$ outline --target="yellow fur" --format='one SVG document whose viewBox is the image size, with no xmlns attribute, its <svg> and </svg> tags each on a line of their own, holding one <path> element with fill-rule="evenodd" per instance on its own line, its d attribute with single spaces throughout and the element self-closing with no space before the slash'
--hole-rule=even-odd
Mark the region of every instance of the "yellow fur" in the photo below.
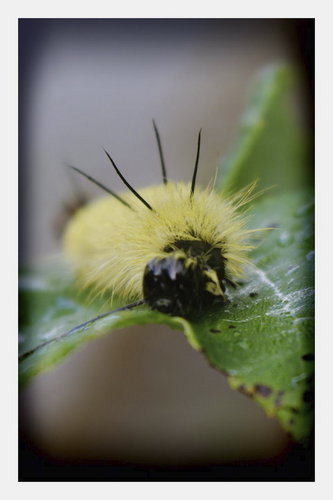
<svg viewBox="0 0 333 500">
<path fill-rule="evenodd" d="M 237 211 L 240 207 L 253 199 L 254 183 L 231 197 L 223 197 L 211 190 L 196 188 L 194 195 L 190 198 L 190 184 L 170 183 L 152 186 L 137 191 L 154 208 L 152 212 L 129 192 L 119 194 L 134 210 L 130 209 L 111 196 L 100 198 L 80 209 L 67 226 L 64 236 L 64 248 L 81 286 L 92 287 L 100 294 L 108 292 L 111 299 L 113 293 L 123 298 L 135 300 L 142 297 L 142 283 L 145 266 L 152 258 L 168 256 L 163 250 L 167 245 L 171 246 L 176 239 L 202 240 L 220 249 L 225 261 L 226 278 L 234 280 L 242 276 L 242 268 L 247 261 L 246 254 L 251 247 L 247 242 L 250 231 L 245 228 L 245 218 Z"/>
</svg>

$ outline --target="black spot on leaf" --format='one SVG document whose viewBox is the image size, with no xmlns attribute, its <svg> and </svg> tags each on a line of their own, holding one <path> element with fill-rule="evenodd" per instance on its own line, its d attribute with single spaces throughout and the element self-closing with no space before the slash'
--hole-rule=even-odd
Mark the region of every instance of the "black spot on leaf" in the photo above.
<svg viewBox="0 0 333 500">
<path fill-rule="evenodd" d="M 314 361 L 314 355 L 311 353 L 309 353 L 304 355 L 303 354 L 302 359 L 305 361 Z"/>
<path fill-rule="evenodd" d="M 282 397 L 284 393 L 284 391 L 278 391 L 276 395 L 276 397 L 274 403 L 276 407 L 278 407 L 282 406 Z"/>
<path fill-rule="evenodd" d="M 312 390 L 308 390 L 303 393 L 303 400 L 304 402 L 309 404 L 313 403 L 314 398 L 314 394 Z"/>
<path fill-rule="evenodd" d="M 267 397 L 272 393 L 272 389 L 267 386 L 259 384 L 256 384 L 254 387 L 256 393 L 261 396 L 263 397 Z"/>
</svg>

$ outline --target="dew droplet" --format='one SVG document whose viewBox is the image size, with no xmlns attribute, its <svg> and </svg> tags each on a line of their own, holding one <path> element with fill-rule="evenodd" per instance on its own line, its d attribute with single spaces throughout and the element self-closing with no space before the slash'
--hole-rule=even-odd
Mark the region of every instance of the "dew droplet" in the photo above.
<svg viewBox="0 0 333 500">
<path fill-rule="evenodd" d="M 280 245 L 282 246 L 286 246 L 291 244 L 293 240 L 293 236 L 288 232 L 287 231 L 283 231 L 280 235 L 278 240 Z"/>
<path fill-rule="evenodd" d="M 284 274 L 287 275 L 288 275 L 292 273 L 297 270 L 300 266 L 298 265 L 296 266 L 290 266 L 288 267 L 288 271 Z"/>
<path fill-rule="evenodd" d="M 306 256 L 306 258 L 308 261 L 312 261 L 314 258 L 315 253 L 314 251 L 310 251 Z"/>
</svg>

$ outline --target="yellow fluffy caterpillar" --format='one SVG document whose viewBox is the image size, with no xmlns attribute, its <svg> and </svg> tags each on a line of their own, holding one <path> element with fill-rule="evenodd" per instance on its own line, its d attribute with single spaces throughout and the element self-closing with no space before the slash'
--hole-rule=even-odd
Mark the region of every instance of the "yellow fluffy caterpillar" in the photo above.
<svg viewBox="0 0 333 500">
<path fill-rule="evenodd" d="M 244 264 L 248 261 L 246 256 L 251 246 L 248 241 L 253 230 L 246 229 L 246 219 L 238 209 L 253 199 L 254 183 L 230 197 L 224 197 L 209 189 L 195 188 L 200 149 L 200 132 L 198 138 L 197 152 L 192 182 L 188 184 L 168 182 L 158 130 L 154 122 L 154 127 L 160 154 L 163 178 L 163 184 L 135 191 L 121 174 L 110 155 L 106 153 L 114 168 L 130 191 L 117 195 L 77 168 L 73 168 L 108 192 L 108 196 L 92 202 L 79 210 L 67 226 L 63 239 L 64 249 L 80 286 L 90 288 L 112 300 L 113 295 L 134 302 L 125 307 L 130 308 L 144 303 L 153 309 L 164 313 L 191 318 L 214 304 L 225 302 L 225 286 L 232 285 L 242 276 Z"/>
</svg>

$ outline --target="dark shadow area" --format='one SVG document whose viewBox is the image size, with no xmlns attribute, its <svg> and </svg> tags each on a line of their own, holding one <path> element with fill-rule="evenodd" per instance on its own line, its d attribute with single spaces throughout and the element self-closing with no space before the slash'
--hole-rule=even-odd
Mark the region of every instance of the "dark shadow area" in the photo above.
<svg viewBox="0 0 333 500">
<path fill-rule="evenodd" d="M 149 465 L 142 465 L 104 461 L 62 461 L 53 459 L 35 448 L 28 440 L 21 436 L 19 453 L 20 457 L 19 468 L 19 481 L 26 481 L 314 481 L 314 459 L 313 438 L 309 439 L 305 444 L 291 444 L 289 449 L 282 455 L 269 460 L 258 461 L 235 462 L 224 464 L 196 464 L 178 467 L 168 467 Z"/>
</svg>

